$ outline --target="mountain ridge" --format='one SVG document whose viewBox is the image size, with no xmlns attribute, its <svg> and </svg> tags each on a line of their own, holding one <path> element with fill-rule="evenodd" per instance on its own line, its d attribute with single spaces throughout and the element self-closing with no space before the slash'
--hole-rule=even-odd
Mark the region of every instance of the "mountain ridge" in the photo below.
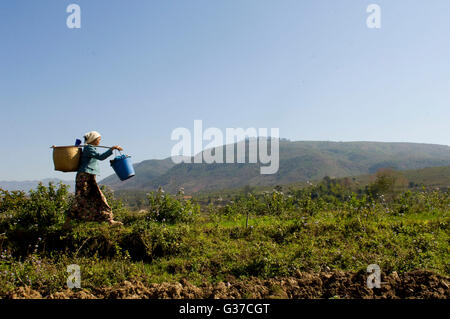
<svg viewBox="0 0 450 319">
<path fill-rule="evenodd" d="M 40 182 L 47 187 L 50 182 L 55 184 L 62 183 L 70 186 L 69 191 L 74 193 L 75 186 L 75 182 L 71 180 L 71 181 L 67 180 L 63 180 L 56 178 L 47 178 L 43 179 L 36 180 L 14 181 L 0 181 L 0 189 L 8 191 L 13 191 L 17 190 L 27 192 L 32 189 L 36 188 Z"/>
<path fill-rule="evenodd" d="M 136 176 L 121 183 L 115 175 L 108 176 L 100 182 L 111 187 L 116 190 L 133 189 L 153 190 L 161 186 L 167 191 L 174 192 L 180 187 L 184 187 L 188 191 L 193 193 L 207 189 L 224 189 L 248 185 L 255 186 L 282 184 L 323 178 L 325 176 L 341 177 L 371 174 L 382 168 L 392 168 L 398 170 L 417 169 L 436 166 L 450 166 L 450 147 L 446 145 L 422 143 L 394 142 L 367 142 L 363 141 L 345 142 L 323 141 L 289 141 L 282 138 L 279 142 L 280 165 L 278 172 L 272 175 L 260 175 L 261 163 L 248 164 L 248 154 L 249 140 L 234 143 L 235 151 L 238 143 L 245 143 L 246 151 L 246 163 L 200 164 L 188 163 L 174 164 L 170 157 L 160 160 L 148 160 L 135 164 Z M 225 157 L 225 145 L 214 148 L 222 148 Z"/>
</svg>

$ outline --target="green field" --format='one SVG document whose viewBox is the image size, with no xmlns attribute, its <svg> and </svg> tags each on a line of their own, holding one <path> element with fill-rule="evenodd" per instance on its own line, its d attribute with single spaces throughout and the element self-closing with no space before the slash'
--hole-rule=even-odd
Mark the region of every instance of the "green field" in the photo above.
<svg viewBox="0 0 450 319">
<path fill-rule="evenodd" d="M 396 192 L 383 194 L 357 193 L 334 180 L 284 193 L 276 190 L 258 194 L 240 194 L 225 204 L 197 205 L 194 200 L 185 199 L 182 194 L 176 196 L 157 191 L 149 195 L 145 209 L 133 212 L 113 198 L 111 193 L 106 192 L 117 219 L 124 222 L 124 227 L 111 227 L 105 223 L 73 222 L 67 230 L 64 226 L 64 214 L 70 204 L 71 198 L 64 186 L 42 186 L 28 194 L 4 191 L 0 193 L 0 296 L 6 297 L 19 287 L 28 286 L 46 295 L 65 289 L 67 277 L 66 266 L 72 264 L 80 265 L 83 276 L 83 287 L 89 291 L 118 284 L 128 280 L 138 280 L 145 283 L 177 282 L 184 279 L 194 284 L 254 278 L 273 278 L 281 276 L 292 276 L 299 272 L 315 273 L 338 270 L 355 272 L 364 271 L 369 264 L 378 264 L 384 273 L 389 274 L 395 271 L 400 274 L 414 270 L 429 270 L 444 276 L 450 276 L 450 206 L 449 193 L 430 189 Z"/>
</svg>

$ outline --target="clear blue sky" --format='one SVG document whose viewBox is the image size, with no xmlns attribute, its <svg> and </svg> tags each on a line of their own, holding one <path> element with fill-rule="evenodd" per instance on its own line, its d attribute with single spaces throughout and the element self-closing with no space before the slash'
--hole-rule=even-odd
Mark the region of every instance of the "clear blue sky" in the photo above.
<svg viewBox="0 0 450 319">
<path fill-rule="evenodd" d="M 77 0 L 1 0 L 0 5 L 0 127 L 3 153 L 0 168 L 0 180 L 20 180 L 53 177 L 72 179 L 76 174 L 54 172 L 49 145 L 70 145 L 87 131 L 96 130 L 103 134 L 103 145 L 120 144 L 136 163 L 146 159 L 168 157 L 175 142 L 170 140 L 171 131 L 177 127 L 193 128 L 193 121 L 201 118 L 205 127 L 257 127 L 280 127 L 280 136 L 294 140 L 371 141 L 396 141 L 450 144 L 450 39 L 450 1 L 400 0 L 393 1 L 337 0 L 169 0 Z M 380 4 L 382 11 L 382 29 L 366 28 L 366 7 L 372 3 Z M 68 29 L 66 7 L 73 2 L 81 6 L 81 29 Z M 100 179 L 114 173 L 105 160 Z"/>
</svg>

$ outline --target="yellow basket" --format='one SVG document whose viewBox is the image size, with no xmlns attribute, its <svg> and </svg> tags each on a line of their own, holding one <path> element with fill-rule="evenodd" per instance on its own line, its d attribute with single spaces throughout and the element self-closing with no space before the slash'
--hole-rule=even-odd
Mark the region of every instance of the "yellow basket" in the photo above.
<svg viewBox="0 0 450 319">
<path fill-rule="evenodd" d="M 82 150 L 79 146 L 53 146 L 53 159 L 55 170 L 65 172 L 73 172 L 77 171 L 79 166 Z"/>
</svg>

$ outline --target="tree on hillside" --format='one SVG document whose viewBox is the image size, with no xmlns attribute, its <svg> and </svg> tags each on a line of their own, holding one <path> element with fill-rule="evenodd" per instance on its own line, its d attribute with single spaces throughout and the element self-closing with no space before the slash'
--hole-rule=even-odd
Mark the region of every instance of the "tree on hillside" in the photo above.
<svg viewBox="0 0 450 319">
<path fill-rule="evenodd" d="M 403 174 L 397 171 L 390 169 L 381 169 L 376 173 L 374 182 L 370 183 L 367 188 L 367 192 L 374 197 L 382 195 L 386 196 L 391 199 L 400 191 L 408 186 L 408 181 Z"/>
</svg>

